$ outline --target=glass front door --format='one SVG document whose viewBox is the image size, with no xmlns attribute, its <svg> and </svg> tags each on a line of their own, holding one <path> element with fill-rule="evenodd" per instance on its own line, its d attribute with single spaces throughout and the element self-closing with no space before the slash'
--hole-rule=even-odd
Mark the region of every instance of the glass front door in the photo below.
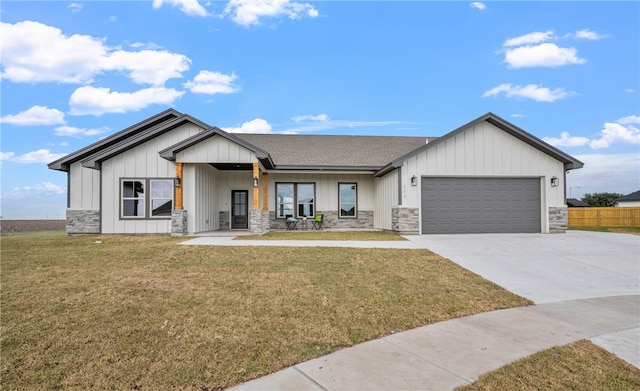
<svg viewBox="0 0 640 391">
<path fill-rule="evenodd" d="M 231 195 L 232 199 L 231 222 L 231 229 L 248 229 L 248 190 L 232 190 Z"/>
</svg>

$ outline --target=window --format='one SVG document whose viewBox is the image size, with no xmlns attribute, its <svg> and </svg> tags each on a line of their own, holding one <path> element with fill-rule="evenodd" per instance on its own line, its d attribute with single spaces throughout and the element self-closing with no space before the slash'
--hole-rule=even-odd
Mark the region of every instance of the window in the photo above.
<svg viewBox="0 0 640 391">
<path fill-rule="evenodd" d="M 299 217 L 314 216 L 315 210 L 314 206 L 315 196 L 315 183 L 276 183 L 276 205 L 278 218 L 284 218 L 289 215 Z"/>
<path fill-rule="evenodd" d="M 151 180 L 151 217 L 170 217 L 173 206 L 173 181 L 167 180 Z"/>
<path fill-rule="evenodd" d="M 137 180 L 127 180 L 122 182 L 122 217 L 145 217 L 145 212 L 144 201 L 145 196 L 144 189 L 144 182 Z"/>
<path fill-rule="evenodd" d="M 357 183 L 339 183 L 339 217 L 356 218 L 357 216 Z"/>
<path fill-rule="evenodd" d="M 173 180 L 169 179 L 123 179 L 121 182 L 121 218 L 126 219 L 165 218 L 170 218 L 173 207 L 173 195 L 174 193 Z"/>
</svg>

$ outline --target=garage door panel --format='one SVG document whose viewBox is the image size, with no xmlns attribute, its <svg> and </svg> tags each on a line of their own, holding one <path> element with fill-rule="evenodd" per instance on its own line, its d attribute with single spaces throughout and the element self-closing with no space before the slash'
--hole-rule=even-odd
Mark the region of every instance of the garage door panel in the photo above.
<svg viewBox="0 0 640 391">
<path fill-rule="evenodd" d="M 536 178 L 471 178 L 449 177 L 431 178 L 427 177 L 422 179 L 422 233 L 496 233 L 541 232 L 541 207 L 540 180 Z"/>
</svg>

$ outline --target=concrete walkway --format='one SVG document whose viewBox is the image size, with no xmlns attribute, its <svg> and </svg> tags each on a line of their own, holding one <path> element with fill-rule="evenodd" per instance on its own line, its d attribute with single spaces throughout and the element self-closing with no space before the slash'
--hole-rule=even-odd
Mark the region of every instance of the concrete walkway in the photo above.
<svg viewBox="0 0 640 391">
<path fill-rule="evenodd" d="M 182 243 L 191 245 L 318 246 L 429 249 L 494 282 L 511 291 L 534 301 L 536 306 L 495 311 L 433 324 L 365 343 L 296 365 L 279 372 L 239 385 L 231 390 L 414 390 L 448 390 L 475 381 L 482 374 L 543 349 L 587 338 L 640 368 L 640 236 L 592 232 L 570 231 L 563 235 L 519 234 L 447 235 L 409 236 L 405 242 L 289 241 L 250 241 L 227 238 L 201 237 Z"/>
</svg>

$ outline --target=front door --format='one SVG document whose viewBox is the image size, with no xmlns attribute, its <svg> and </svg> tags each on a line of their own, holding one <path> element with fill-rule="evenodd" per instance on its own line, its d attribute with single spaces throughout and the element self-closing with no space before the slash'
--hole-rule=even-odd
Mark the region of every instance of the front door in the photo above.
<svg viewBox="0 0 640 391">
<path fill-rule="evenodd" d="M 248 190 L 232 190 L 231 195 L 232 199 L 231 220 L 231 229 L 248 229 Z"/>
</svg>

